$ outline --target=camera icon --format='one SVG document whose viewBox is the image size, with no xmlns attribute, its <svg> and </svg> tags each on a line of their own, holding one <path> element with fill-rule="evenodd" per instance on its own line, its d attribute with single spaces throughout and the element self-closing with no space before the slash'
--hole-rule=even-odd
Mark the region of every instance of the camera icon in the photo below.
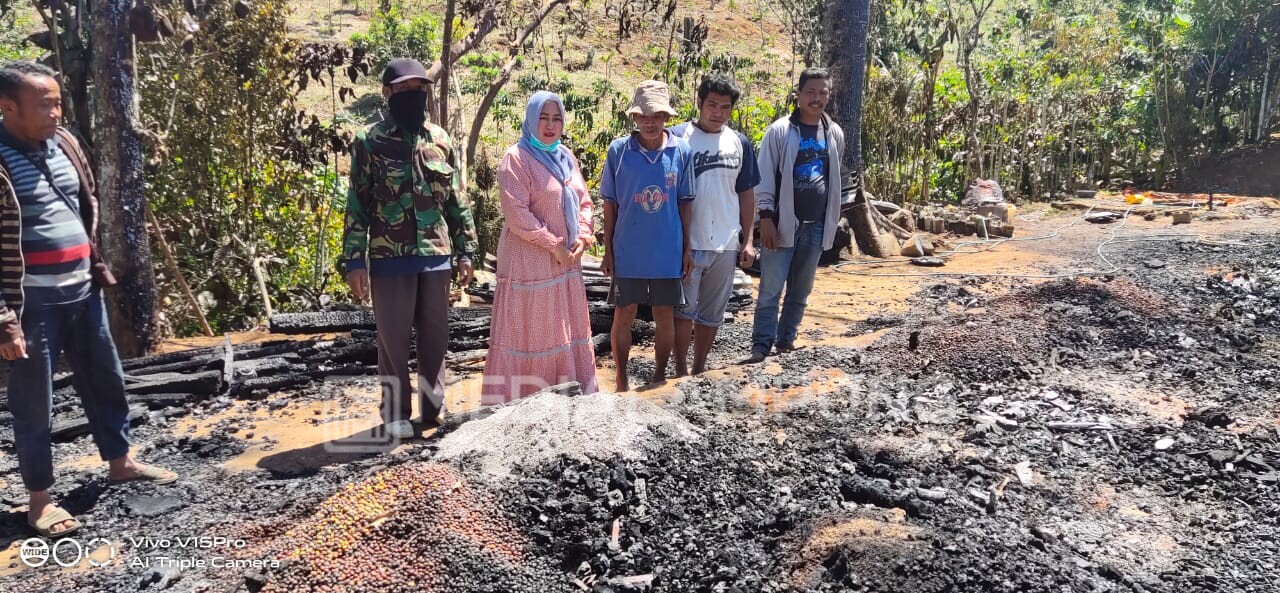
<svg viewBox="0 0 1280 593">
<path fill-rule="evenodd" d="M 50 547 L 46 541 L 40 538 L 31 538 L 24 541 L 21 545 L 19 552 L 20 559 L 27 567 L 37 568 L 47 564 L 52 554 Z"/>
<path fill-rule="evenodd" d="M 87 560 L 88 565 L 96 568 L 108 565 L 117 557 L 116 544 L 103 538 L 96 537 L 83 544 L 72 538 L 57 539 L 51 546 L 44 538 L 31 538 L 24 540 L 19 549 L 19 557 L 22 563 L 31 568 L 38 568 L 47 564 L 51 560 L 60 567 L 67 568 L 74 567 Z M 104 548 L 108 549 L 105 558 L 98 552 Z"/>
</svg>

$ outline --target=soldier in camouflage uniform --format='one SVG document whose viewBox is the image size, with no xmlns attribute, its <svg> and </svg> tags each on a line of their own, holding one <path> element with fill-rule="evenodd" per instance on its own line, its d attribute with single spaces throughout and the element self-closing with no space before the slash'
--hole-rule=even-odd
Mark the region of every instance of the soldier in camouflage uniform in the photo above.
<svg viewBox="0 0 1280 593">
<path fill-rule="evenodd" d="M 427 425 L 444 420 L 444 360 L 448 343 L 449 284 L 455 259 L 462 285 L 469 283 L 473 274 L 471 257 L 477 248 L 477 237 L 470 208 L 459 188 L 460 173 L 450 138 L 444 130 L 426 120 L 425 107 L 430 81 L 423 66 L 413 59 L 392 59 L 383 74 L 383 93 L 389 104 L 389 116 L 355 136 L 343 246 L 348 284 L 356 300 L 363 301 L 371 292 L 378 333 L 379 369 L 383 389 L 382 414 L 388 436 L 399 438 L 412 437 L 412 401 L 409 376 L 410 329 L 417 330 L 418 388 L 422 417 Z"/>
</svg>

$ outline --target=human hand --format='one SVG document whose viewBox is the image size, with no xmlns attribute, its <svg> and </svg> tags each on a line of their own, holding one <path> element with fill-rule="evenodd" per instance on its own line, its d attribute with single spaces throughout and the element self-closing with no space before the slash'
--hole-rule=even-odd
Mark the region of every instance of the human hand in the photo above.
<svg viewBox="0 0 1280 593">
<path fill-rule="evenodd" d="M 552 254 L 556 261 L 562 266 L 569 266 L 575 261 L 572 252 L 563 244 L 558 244 L 552 252 Z"/>
<path fill-rule="evenodd" d="M 349 271 L 346 276 L 346 280 L 353 297 L 357 303 L 364 303 L 369 295 L 369 278 L 367 268 L 360 268 Z"/>
<path fill-rule="evenodd" d="M 9 361 L 28 358 L 25 347 L 25 338 L 20 329 L 18 329 L 16 338 L 11 342 L 0 344 L 0 358 Z"/>
<path fill-rule="evenodd" d="M 777 248 L 777 230 L 772 219 L 762 218 L 759 225 L 760 229 L 761 247 L 767 250 L 773 250 Z"/>
<path fill-rule="evenodd" d="M 604 276 L 613 278 L 614 273 L 614 258 L 612 252 L 606 251 L 602 259 L 601 267 L 601 271 Z"/>
<path fill-rule="evenodd" d="M 574 242 L 569 254 L 572 256 L 574 263 L 578 263 L 585 252 L 588 246 L 587 242 L 580 238 Z"/>
<path fill-rule="evenodd" d="M 739 265 L 743 268 L 749 268 L 754 262 L 757 256 L 754 246 L 750 244 L 746 244 L 740 251 Z"/>
</svg>

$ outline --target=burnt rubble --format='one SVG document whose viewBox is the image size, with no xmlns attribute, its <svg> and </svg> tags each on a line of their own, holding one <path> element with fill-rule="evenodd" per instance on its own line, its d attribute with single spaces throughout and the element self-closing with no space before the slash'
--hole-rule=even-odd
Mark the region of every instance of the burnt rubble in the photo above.
<svg viewBox="0 0 1280 593">
<path fill-rule="evenodd" d="M 281 558 L 280 568 L 247 571 L 183 570 L 179 575 L 122 566 L 97 572 L 24 572 L 18 590 L 571 592 L 1275 592 L 1275 559 L 1280 557 L 1280 276 L 1274 237 L 1244 237 L 1234 246 L 1176 243 L 1135 246 L 1131 264 L 1111 276 L 1033 282 L 971 279 L 926 280 L 905 313 L 882 313 L 849 326 L 847 334 L 881 332 L 868 348 L 810 347 L 774 358 L 743 375 L 710 374 L 680 382 L 662 412 L 677 415 L 697 433 L 696 439 L 656 432 L 632 455 L 527 456 L 535 461 L 497 475 L 466 455 L 444 460 L 443 439 L 463 440 L 469 427 L 486 439 L 504 439 L 500 428 L 472 420 L 446 425 L 443 438 L 297 473 L 226 474 L 213 465 L 244 447 L 229 428 L 199 438 L 164 431 L 164 417 L 135 428 L 142 452 L 172 462 L 185 478 L 175 488 L 159 491 L 134 485 L 106 490 L 99 475 L 68 475 L 72 512 L 84 513 L 94 533 L 138 529 L 154 535 L 192 533 L 245 538 L 239 559 Z M 155 358 L 129 372 L 190 364 L 188 375 L 230 369 L 222 391 L 180 404 L 205 410 L 228 406 L 238 384 L 271 377 L 308 376 L 307 388 L 285 388 L 292 397 L 336 398 L 345 377 L 369 364 L 357 330 L 350 339 L 235 347 L 233 364 L 218 349 Z M 748 323 L 724 327 L 711 363 L 728 365 L 746 355 Z M 575 431 L 571 419 L 548 420 L 548 438 L 495 444 L 494 451 L 533 441 L 551 443 L 558 431 Z M 25 532 L 12 514 L 0 524 L 8 542 Z M 177 395 L 163 390 L 144 396 L 171 406 Z M 630 371 L 641 375 L 653 362 L 640 356 Z M 771 394 L 767 409 L 744 393 Z M 519 417 L 514 408 L 475 417 Z"/>
</svg>

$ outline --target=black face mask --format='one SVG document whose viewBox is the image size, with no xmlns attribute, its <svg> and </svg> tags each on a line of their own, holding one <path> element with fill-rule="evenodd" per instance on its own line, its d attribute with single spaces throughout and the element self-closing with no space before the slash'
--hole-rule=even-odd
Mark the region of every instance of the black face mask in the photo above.
<svg viewBox="0 0 1280 593">
<path fill-rule="evenodd" d="M 421 129 L 426 120 L 426 115 L 425 111 L 428 94 L 426 90 L 412 90 L 396 93 L 388 99 L 390 113 L 397 125 L 415 132 Z"/>
</svg>

